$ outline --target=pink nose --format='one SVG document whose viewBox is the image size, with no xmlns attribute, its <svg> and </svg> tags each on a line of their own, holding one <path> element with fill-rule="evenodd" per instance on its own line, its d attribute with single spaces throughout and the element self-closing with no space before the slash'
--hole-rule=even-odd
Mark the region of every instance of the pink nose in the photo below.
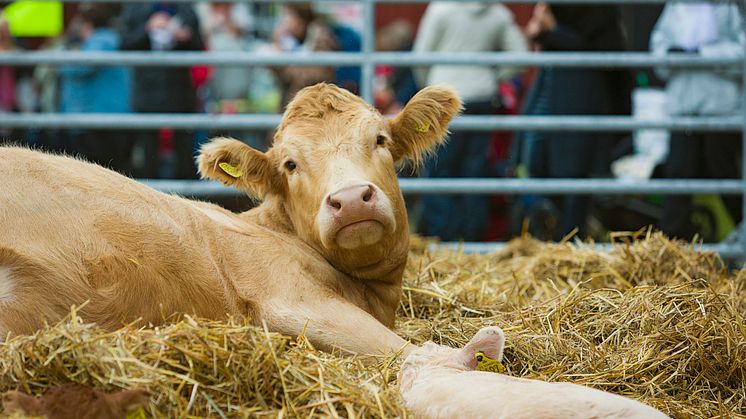
<svg viewBox="0 0 746 419">
<path fill-rule="evenodd" d="M 326 201 L 328 209 L 334 214 L 339 214 L 343 213 L 364 211 L 373 208 L 377 200 L 375 189 L 369 184 L 363 184 L 345 187 L 332 193 L 328 196 Z"/>
</svg>

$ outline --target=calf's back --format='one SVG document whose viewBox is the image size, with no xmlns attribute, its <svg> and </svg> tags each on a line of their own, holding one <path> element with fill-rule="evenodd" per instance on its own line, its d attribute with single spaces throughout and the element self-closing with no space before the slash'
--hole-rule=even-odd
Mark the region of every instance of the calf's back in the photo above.
<svg viewBox="0 0 746 419">
<path fill-rule="evenodd" d="M 209 318 L 252 314 L 252 301 L 258 301 L 278 290 L 266 280 L 272 276 L 292 275 L 292 269 L 306 259 L 305 264 L 325 265 L 296 240 L 254 224 L 216 206 L 164 194 L 104 168 L 74 159 L 46 154 L 22 148 L 0 147 L 0 179 L 5 179 L 0 195 L 0 273 L 1 306 L 0 331 L 29 332 L 37 328 L 43 319 L 54 320 L 66 315 L 71 305 L 89 301 L 81 311 L 86 319 L 111 328 L 138 319 L 157 324 L 173 313 L 190 313 Z M 285 263 L 274 263 L 281 254 Z"/>
</svg>

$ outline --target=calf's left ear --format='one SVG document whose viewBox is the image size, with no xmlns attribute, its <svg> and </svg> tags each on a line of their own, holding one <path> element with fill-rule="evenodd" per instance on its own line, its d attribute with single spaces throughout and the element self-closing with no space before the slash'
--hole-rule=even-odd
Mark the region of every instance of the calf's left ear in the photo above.
<svg viewBox="0 0 746 419">
<path fill-rule="evenodd" d="M 259 151 L 238 140 L 230 138 L 218 137 L 203 145 L 197 158 L 198 169 L 202 177 L 220 181 L 226 185 L 233 186 L 246 192 L 254 198 L 263 199 L 267 194 L 281 191 L 281 177 L 274 168 L 270 158 L 267 154 Z"/>
<path fill-rule="evenodd" d="M 431 86 L 423 89 L 410 100 L 401 113 L 390 121 L 393 140 L 391 151 L 395 161 L 399 163 L 406 159 L 411 160 L 415 167 L 419 167 L 424 158 L 436 148 L 445 139 L 449 122 L 462 111 L 462 103 L 451 87 L 441 86 Z"/>
</svg>

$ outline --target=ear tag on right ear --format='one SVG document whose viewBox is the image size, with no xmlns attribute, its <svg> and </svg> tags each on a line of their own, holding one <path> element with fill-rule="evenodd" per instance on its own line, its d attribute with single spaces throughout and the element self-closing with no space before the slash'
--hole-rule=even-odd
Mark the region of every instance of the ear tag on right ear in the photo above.
<svg viewBox="0 0 746 419">
<path fill-rule="evenodd" d="M 430 123 L 429 122 L 425 122 L 415 127 L 415 129 L 417 132 L 424 133 L 428 132 L 430 127 Z"/>
<path fill-rule="evenodd" d="M 146 419 L 147 416 L 143 407 L 138 407 L 137 409 L 130 412 L 126 415 L 126 419 Z"/>
<path fill-rule="evenodd" d="M 242 173 L 234 166 L 233 166 L 226 162 L 222 162 L 217 165 L 225 172 L 225 173 L 235 178 L 239 178 L 240 177 Z"/>
</svg>

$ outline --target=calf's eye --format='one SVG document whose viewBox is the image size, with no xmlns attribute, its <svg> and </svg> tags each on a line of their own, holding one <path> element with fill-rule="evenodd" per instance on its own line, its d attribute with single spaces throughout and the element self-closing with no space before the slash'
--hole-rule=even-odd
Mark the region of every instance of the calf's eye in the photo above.
<svg viewBox="0 0 746 419">
<path fill-rule="evenodd" d="M 296 169 L 297 166 L 296 163 L 290 160 L 286 162 L 285 163 L 285 167 L 288 171 L 292 171 Z"/>
<path fill-rule="evenodd" d="M 376 144 L 379 146 L 381 146 L 385 144 L 386 138 L 382 135 L 378 135 L 377 138 Z"/>
</svg>

